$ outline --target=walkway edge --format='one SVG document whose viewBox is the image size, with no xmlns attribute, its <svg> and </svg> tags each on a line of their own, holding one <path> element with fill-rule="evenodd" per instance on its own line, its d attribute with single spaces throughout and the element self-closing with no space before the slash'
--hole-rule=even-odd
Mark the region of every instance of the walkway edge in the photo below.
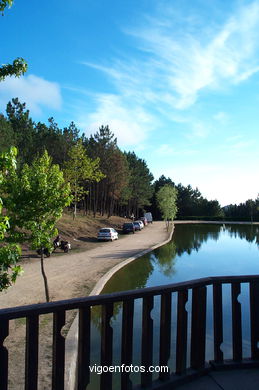
<svg viewBox="0 0 259 390">
<path fill-rule="evenodd" d="M 174 230 L 174 224 L 173 226 L 168 239 L 161 243 L 155 245 L 145 250 L 140 252 L 140 253 L 133 257 L 131 257 L 121 263 L 118 264 L 112 268 L 104 275 L 102 277 L 97 283 L 89 295 L 89 296 L 98 295 L 99 295 L 110 278 L 119 270 L 138 258 L 156 249 L 157 248 L 162 246 L 166 244 L 171 241 Z"/>
<path fill-rule="evenodd" d="M 66 346 L 65 375 L 65 390 L 75 390 L 77 385 L 76 381 L 77 361 L 77 355 L 78 333 L 78 313 L 72 324 L 66 337 Z M 174 223 L 172 229 L 169 235 L 168 239 L 149 248 L 139 253 L 135 256 L 129 258 L 118 264 L 109 270 L 97 283 L 89 295 L 90 296 L 99 295 L 107 282 L 117 271 L 138 258 L 166 244 L 171 241 L 173 235 L 174 229 Z"/>
</svg>

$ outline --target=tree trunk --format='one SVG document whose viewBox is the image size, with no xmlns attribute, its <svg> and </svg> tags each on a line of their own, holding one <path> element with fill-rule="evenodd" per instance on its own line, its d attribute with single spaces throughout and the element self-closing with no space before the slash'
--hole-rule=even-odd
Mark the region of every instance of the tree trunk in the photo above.
<svg viewBox="0 0 259 390">
<path fill-rule="evenodd" d="M 73 221 L 76 217 L 77 211 L 77 194 L 75 194 L 75 199 L 74 208 L 73 217 Z"/>
<path fill-rule="evenodd" d="M 49 296 L 49 291 L 47 277 L 45 273 L 44 266 L 44 258 L 43 249 L 42 247 L 41 256 L 41 272 L 43 277 L 44 283 L 45 292 L 46 302 L 49 302 L 50 301 Z"/>
</svg>

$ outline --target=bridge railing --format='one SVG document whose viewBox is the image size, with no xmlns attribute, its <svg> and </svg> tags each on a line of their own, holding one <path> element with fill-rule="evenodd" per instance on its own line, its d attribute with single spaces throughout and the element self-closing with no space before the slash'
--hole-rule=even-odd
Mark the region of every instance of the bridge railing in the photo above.
<svg viewBox="0 0 259 390">
<path fill-rule="evenodd" d="M 100 331 L 101 335 L 100 358 L 100 366 L 110 366 L 114 365 L 113 352 L 116 339 L 111 322 L 114 312 L 114 307 L 117 302 L 122 306 L 120 351 L 120 365 L 130 366 L 135 361 L 133 347 L 135 334 L 134 323 L 134 306 L 137 300 L 142 300 L 141 327 L 141 354 L 139 365 L 146 367 L 146 371 L 141 373 L 139 384 L 132 384 L 131 374 L 125 370 L 120 374 L 120 383 L 117 388 L 124 390 L 146 388 L 169 388 L 195 375 L 199 375 L 211 368 L 231 366 L 238 367 L 258 364 L 259 360 L 259 276 L 239 276 L 211 277 L 163 286 L 82 298 L 33 305 L 0 310 L 0 390 L 8 390 L 8 350 L 4 343 L 9 334 L 9 321 L 26 317 L 24 389 L 36 390 L 40 387 L 38 382 L 39 360 L 39 339 L 40 335 L 39 316 L 49 313 L 53 313 L 52 372 L 52 390 L 65 389 L 65 347 L 66 339 L 61 330 L 66 323 L 66 312 L 75 309 L 78 313 L 78 350 L 76 386 L 78 390 L 87 389 L 90 382 L 91 346 L 91 325 L 92 307 L 101 306 Z M 158 378 L 154 378 L 153 374 L 148 368 L 154 364 L 154 333 L 154 322 L 152 315 L 155 297 L 159 297 L 160 305 L 158 362 L 160 366 L 167 366 L 173 355 L 174 369 L 169 372 L 160 372 Z M 230 302 L 232 339 L 231 346 L 231 358 L 226 359 L 222 350 L 224 322 L 223 309 L 224 285 L 230 286 L 231 292 Z M 249 314 L 245 319 L 250 329 L 250 355 L 244 358 L 243 350 L 242 317 L 242 306 L 239 299 L 242 284 L 249 286 Z M 213 315 L 213 336 L 214 355 L 210 362 L 206 362 L 207 317 L 208 301 Z M 100 390 L 115 389 L 113 382 L 113 372 L 109 371 L 101 373 L 99 386 Z M 177 296 L 176 320 L 172 321 L 172 295 Z M 212 300 L 206 299 L 209 285 L 212 290 Z M 191 311 L 186 310 L 186 303 L 191 295 Z M 176 336 L 173 346 L 171 334 L 174 325 Z"/>
</svg>

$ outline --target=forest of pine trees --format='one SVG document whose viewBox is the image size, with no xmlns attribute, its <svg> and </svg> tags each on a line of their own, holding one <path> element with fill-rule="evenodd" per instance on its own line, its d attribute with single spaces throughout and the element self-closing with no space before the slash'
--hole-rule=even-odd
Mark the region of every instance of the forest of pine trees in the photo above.
<svg viewBox="0 0 259 390">
<path fill-rule="evenodd" d="M 245 203 L 240 205 L 231 205 L 222 209 L 217 200 L 210 201 L 203 197 L 198 189 L 174 183 L 171 179 L 162 175 L 156 182 L 145 161 L 137 156 L 134 151 L 123 152 L 117 144 L 117 140 L 108 126 L 102 126 L 88 138 L 82 134 L 72 121 L 68 127 L 61 129 L 52 117 L 47 124 L 39 122 L 35 123 L 30 116 L 30 112 L 26 109 L 26 105 L 16 98 L 7 104 L 6 115 L 0 113 L 0 152 L 7 150 L 12 146 L 16 146 L 18 150 L 18 170 L 26 163 L 31 164 L 35 157 L 40 156 L 46 149 L 54 164 L 58 164 L 72 185 L 73 191 L 78 191 L 76 199 L 76 207 L 87 213 L 98 214 L 109 216 L 113 215 L 128 216 L 132 215 L 141 216 L 146 211 L 152 211 L 154 219 L 160 219 L 161 215 L 157 205 L 156 194 L 162 186 L 168 184 L 174 186 L 177 190 L 177 204 L 178 212 L 176 218 L 204 217 L 209 219 L 258 220 L 259 216 L 257 200 L 249 200 Z M 82 153 L 86 162 L 84 174 L 79 174 L 79 167 L 74 169 L 77 173 L 74 178 L 72 166 L 76 163 L 75 153 L 78 153 L 78 159 L 82 161 Z"/>
</svg>

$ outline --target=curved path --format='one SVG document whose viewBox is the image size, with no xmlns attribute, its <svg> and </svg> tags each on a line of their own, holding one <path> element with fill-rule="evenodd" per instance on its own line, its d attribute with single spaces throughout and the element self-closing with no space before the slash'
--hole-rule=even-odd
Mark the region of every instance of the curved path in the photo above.
<svg viewBox="0 0 259 390">
<path fill-rule="evenodd" d="M 160 245 L 169 238 L 169 234 L 166 229 L 164 222 L 155 222 L 146 227 L 140 232 L 124 236 L 113 242 L 108 242 L 101 244 L 97 243 L 96 248 L 83 252 L 66 255 L 55 255 L 44 261 L 45 269 L 48 279 L 51 300 L 57 300 L 66 299 L 88 295 L 96 284 L 102 277 L 108 271 L 116 265 L 123 262 L 128 258 L 137 257 L 144 251 L 146 251 L 155 246 Z M 30 304 L 44 302 L 45 298 L 43 282 L 40 269 L 40 258 L 35 258 L 23 264 L 24 274 L 18 278 L 16 284 L 0 294 L 0 307 L 3 308 Z"/>
</svg>

